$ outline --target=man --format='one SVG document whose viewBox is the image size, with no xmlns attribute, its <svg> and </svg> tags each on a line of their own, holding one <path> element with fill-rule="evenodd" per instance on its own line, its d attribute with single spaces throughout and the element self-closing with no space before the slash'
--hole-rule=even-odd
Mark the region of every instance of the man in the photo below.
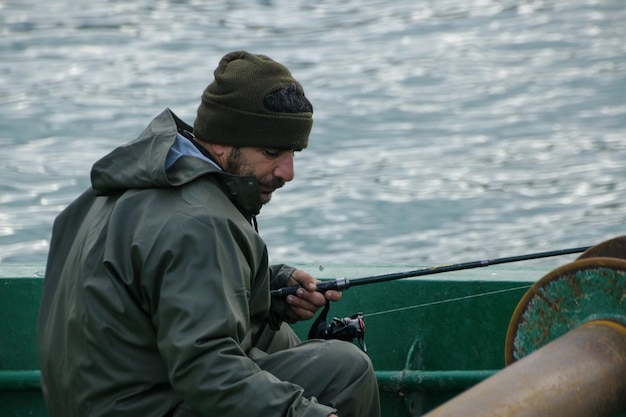
<svg viewBox="0 0 626 417">
<path fill-rule="evenodd" d="M 307 147 L 313 110 L 301 87 L 285 67 L 263 55 L 235 52 L 225 55 L 214 73 L 215 79 L 204 91 L 193 130 L 168 110 L 157 116 L 137 139 L 118 148 L 94 164 L 91 174 L 92 186 L 57 217 L 53 230 L 38 326 L 39 355 L 45 401 L 52 417 L 149 416 L 275 417 L 292 416 L 379 416 L 378 391 L 370 360 L 357 347 L 347 342 L 314 340 L 301 343 L 286 323 L 310 318 L 327 300 L 339 301 L 340 292 L 317 293 L 313 276 L 285 265 L 269 266 L 266 246 L 257 233 L 255 216 L 277 188 L 294 178 L 293 153 Z M 270 298 L 270 290 L 288 285 L 302 285 L 296 295 L 283 300 Z"/>
</svg>

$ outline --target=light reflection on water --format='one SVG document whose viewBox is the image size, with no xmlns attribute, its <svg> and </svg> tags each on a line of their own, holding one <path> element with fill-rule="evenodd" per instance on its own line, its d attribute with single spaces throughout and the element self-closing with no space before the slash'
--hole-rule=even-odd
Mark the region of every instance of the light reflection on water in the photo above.
<svg viewBox="0 0 626 417">
<path fill-rule="evenodd" d="M 410 1 L 276 2 L 94 1 L 81 10 L 71 1 L 52 0 L 43 9 L 33 0 L 0 3 L 0 165 L 0 261 L 5 262 L 36 262 L 45 260 L 51 224 L 56 214 L 87 186 L 90 165 L 114 147 L 134 138 L 152 117 L 168 106 L 189 123 L 193 120 L 199 97 L 221 55 L 238 48 L 266 54 L 286 64 L 303 84 L 315 106 L 315 123 L 309 149 L 297 156 L 297 179 L 275 195 L 258 220 L 274 259 L 303 262 L 435 264 L 593 244 L 625 232 L 626 88 L 626 5 L 621 1 L 435 1 L 415 3 Z"/>
</svg>

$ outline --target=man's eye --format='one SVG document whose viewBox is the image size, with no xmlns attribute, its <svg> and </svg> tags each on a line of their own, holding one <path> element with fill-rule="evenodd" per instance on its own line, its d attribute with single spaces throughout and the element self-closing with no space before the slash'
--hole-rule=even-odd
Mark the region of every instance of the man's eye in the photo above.
<svg viewBox="0 0 626 417">
<path fill-rule="evenodd" d="M 275 158 L 279 157 L 282 151 L 280 150 L 266 149 L 262 152 L 269 158 Z"/>
</svg>

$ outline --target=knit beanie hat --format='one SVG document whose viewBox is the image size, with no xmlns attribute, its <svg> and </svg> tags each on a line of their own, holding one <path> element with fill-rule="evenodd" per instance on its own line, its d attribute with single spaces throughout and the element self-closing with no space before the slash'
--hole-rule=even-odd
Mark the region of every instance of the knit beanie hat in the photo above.
<svg viewBox="0 0 626 417">
<path fill-rule="evenodd" d="M 271 111 L 264 106 L 264 99 L 267 95 L 294 84 L 303 92 L 302 86 L 293 77 L 287 68 L 264 55 L 254 55 L 242 50 L 224 55 L 214 73 L 215 80 L 204 90 L 194 125 L 194 134 L 204 141 L 217 144 L 241 147 L 259 147 L 294 150 L 300 150 L 306 147 L 312 126 L 312 112 L 307 111 L 298 113 Z"/>
</svg>

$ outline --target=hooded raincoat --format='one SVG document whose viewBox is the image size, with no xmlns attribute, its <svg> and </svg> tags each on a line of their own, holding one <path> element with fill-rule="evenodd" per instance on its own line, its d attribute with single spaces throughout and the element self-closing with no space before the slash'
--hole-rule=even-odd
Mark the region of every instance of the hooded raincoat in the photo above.
<svg viewBox="0 0 626 417">
<path fill-rule="evenodd" d="M 199 415 L 227 417 L 326 416 L 335 410 L 303 395 L 303 388 L 264 371 L 252 360 L 259 335 L 282 325 L 281 309 L 272 310 L 269 289 L 284 286 L 293 269 L 285 266 L 269 267 L 266 246 L 250 222 L 261 206 L 256 178 L 229 175 L 203 159 L 183 155 L 166 170 L 165 161 L 180 128 L 191 130 L 168 109 L 155 118 L 137 139 L 116 149 L 94 164 L 91 175 L 92 186 L 60 214 L 54 224 L 39 320 L 38 337 L 43 389 L 50 414 L 54 417 L 132 416 L 137 417 Z"/>
</svg>

